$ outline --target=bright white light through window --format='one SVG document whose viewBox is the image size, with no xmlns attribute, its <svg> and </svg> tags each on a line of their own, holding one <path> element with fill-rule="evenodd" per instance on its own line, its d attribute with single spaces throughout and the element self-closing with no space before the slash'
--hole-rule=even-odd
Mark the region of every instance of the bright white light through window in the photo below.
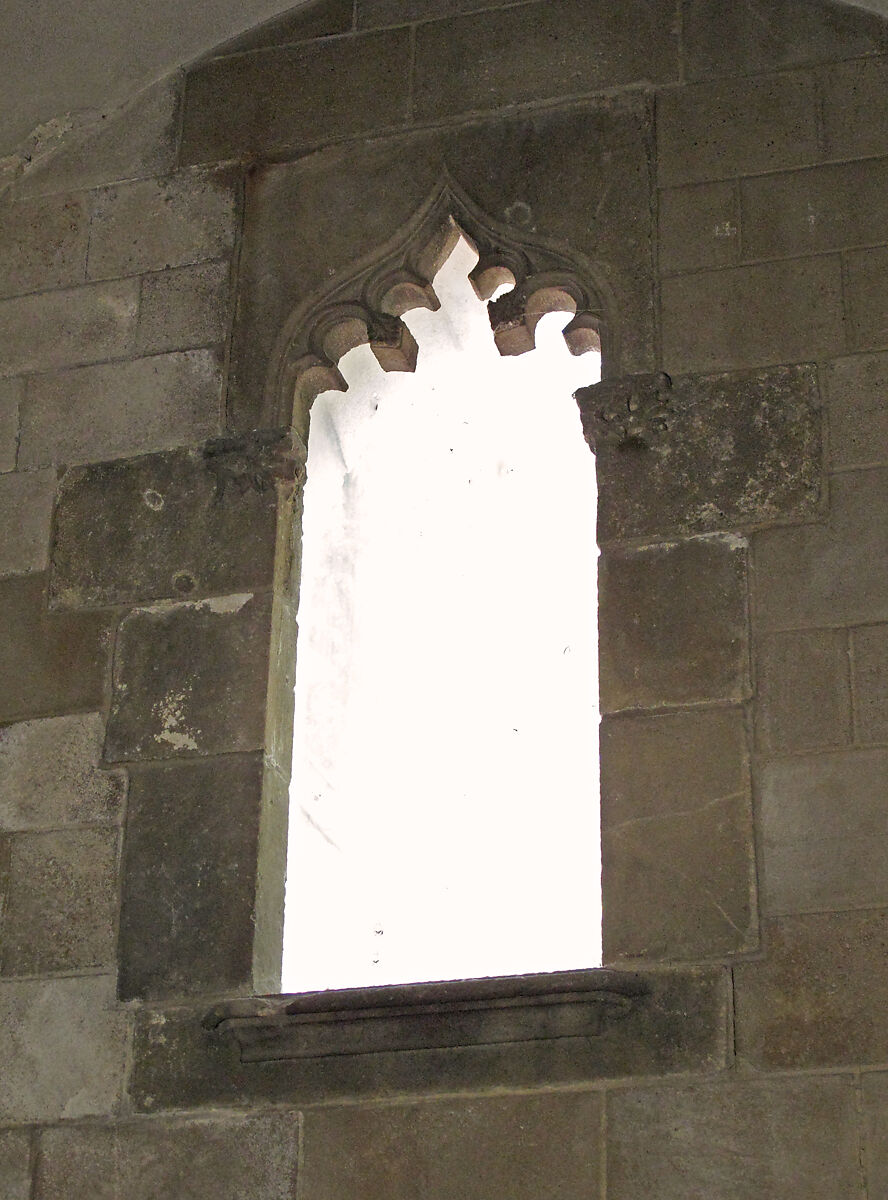
<svg viewBox="0 0 888 1200">
<path fill-rule="evenodd" d="M 320 395 L 312 409 L 305 501 L 283 976 L 285 992 L 595 967 L 601 960 L 598 747 L 596 499 L 593 457 L 584 442 L 573 391 L 599 378 L 599 355 L 570 356 L 560 333 L 569 316 L 553 313 L 539 322 L 535 351 L 503 359 L 494 346 L 486 311 L 466 278 L 477 257 L 462 240 L 434 283 L 442 305 L 438 314 L 417 309 L 404 317 L 420 346 L 416 374 L 383 374 L 367 345 L 352 351 L 339 363 L 350 391 Z"/>
</svg>

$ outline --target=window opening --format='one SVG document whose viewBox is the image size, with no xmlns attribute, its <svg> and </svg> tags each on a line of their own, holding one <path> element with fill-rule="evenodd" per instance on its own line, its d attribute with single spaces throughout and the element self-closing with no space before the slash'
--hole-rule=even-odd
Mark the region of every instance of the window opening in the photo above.
<svg viewBox="0 0 888 1200">
<path fill-rule="evenodd" d="M 486 310 L 466 278 L 478 257 L 462 238 L 435 280 L 439 311 L 413 310 L 404 317 L 420 348 L 415 374 L 384 374 L 365 344 L 339 360 L 349 391 L 322 393 L 312 406 L 305 488 L 283 973 L 284 992 L 564 970 L 601 964 L 595 472 L 572 393 L 601 375 L 597 351 L 573 357 L 559 334 L 570 314 L 550 313 L 538 323 L 533 353 L 502 358 L 494 345 Z"/>
</svg>

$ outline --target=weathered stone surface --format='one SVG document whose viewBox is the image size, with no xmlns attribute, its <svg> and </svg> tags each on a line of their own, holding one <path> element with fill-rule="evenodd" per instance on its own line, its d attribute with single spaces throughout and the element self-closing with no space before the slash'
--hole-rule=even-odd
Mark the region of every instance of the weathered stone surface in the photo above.
<svg viewBox="0 0 888 1200">
<path fill-rule="evenodd" d="M 132 773 L 124 849 L 119 988 L 123 999 L 244 990 L 250 992 L 256 898 L 256 882 L 261 804 L 262 764 L 259 756 L 251 755 L 136 770 Z"/>
<path fill-rule="evenodd" d="M 722 179 L 813 164 L 822 158 L 818 134 L 814 73 L 799 71 L 741 79 L 721 80 L 663 91 L 658 100 L 658 160 L 660 184 L 666 186 Z"/>
<path fill-rule="evenodd" d="M 11 831 L 59 828 L 63 826 L 93 823 L 109 824 L 119 822 L 126 788 L 126 780 L 121 772 L 98 769 L 105 730 L 101 714 L 93 713 L 30 721 L 0 728 L 0 830 Z"/>
<path fill-rule="evenodd" d="M 307 1194 L 319 1200 L 375 1200 L 383 1195 L 392 1200 L 413 1200 L 417 1178 L 423 1180 L 423 1194 L 436 1200 L 490 1200 L 491 1196 L 507 1195 L 517 1200 L 553 1200 L 565 1196 L 595 1196 L 602 1166 L 600 1093 L 574 1092 L 443 1101 L 414 1105 L 314 1109 L 305 1116 L 305 1160 L 300 1175 Z"/>
<path fill-rule="evenodd" d="M 762 636 L 756 648 L 756 729 L 758 746 L 765 751 L 794 751 L 846 745 L 851 741 L 851 724 L 848 637 L 844 630 L 803 630 Z"/>
<path fill-rule="evenodd" d="M 888 273 L 888 247 L 855 251 L 847 255 L 846 283 L 850 323 L 850 340 L 853 346 L 863 349 L 874 349 L 888 346 L 888 285 L 885 280 Z M 855 198 L 855 206 L 862 202 Z"/>
<path fill-rule="evenodd" d="M 885 1062 L 888 1057 L 888 1028 L 884 1020 L 888 997 L 888 913 L 883 908 L 860 912 L 826 913 L 785 917 L 765 926 L 766 955 L 763 961 L 734 964 L 737 1053 L 740 1059 L 762 1070 L 801 1069 Z"/>
<path fill-rule="evenodd" d="M 129 352 L 134 332 L 138 305 L 138 280 L 130 279 L 24 296 L 0 301 L 0 375 L 6 376 L 36 371 L 40 372 L 122 356 Z"/>
<path fill-rule="evenodd" d="M 661 297 L 663 319 L 664 365 L 670 373 L 746 368 L 780 362 L 814 360 L 844 351 L 845 342 L 840 255 L 780 261 L 664 279 Z"/>
<path fill-rule="evenodd" d="M 421 25 L 417 31 L 415 116 L 423 120 L 476 110 L 488 110 L 523 102 L 586 94 L 641 81 L 661 83 L 678 79 L 678 54 L 674 6 L 664 0 L 647 3 L 629 0 L 618 11 L 602 0 L 548 0 Z"/>
<path fill-rule="evenodd" d="M 605 962 L 639 958 L 696 960 L 752 948 L 756 944 L 754 854 L 748 760 L 742 709 L 737 708 L 641 717 L 606 718 L 601 733 L 602 888 L 607 900 L 603 918 Z"/>
<path fill-rule="evenodd" d="M 664 1200 L 686 1200 L 691 1196 L 717 1200 L 797 1200 L 801 1196 L 815 1200 L 852 1200 L 863 1195 L 860 1179 L 855 1087 L 852 1076 L 834 1076 L 818 1079 L 739 1080 L 666 1089 L 615 1090 L 607 1095 L 607 1200 L 635 1200 L 643 1196 Z"/>
<path fill-rule="evenodd" d="M 0 296 L 5 297 L 54 288 L 64 288 L 84 282 L 90 218 L 87 196 L 82 195 L 63 195 L 49 199 L 4 205 L 0 231 Z"/>
<path fill-rule="evenodd" d="M 600 681 L 602 709 L 606 711 L 743 698 L 747 693 L 746 570 L 746 543 L 734 538 L 711 537 L 635 550 L 613 550 L 602 556 L 599 579 L 600 603 Z"/>
<path fill-rule="evenodd" d="M 829 521 L 825 524 L 770 530 L 754 535 L 755 572 L 756 620 L 761 630 L 849 625 L 888 620 L 888 471 L 884 468 L 833 475 L 830 481 Z"/>
<path fill-rule="evenodd" d="M 0 982 L 0 1033 L 3 1037 L 5 1061 L 0 1078 L 0 1121 L 52 1121 L 112 1113 L 119 1102 L 126 1060 L 129 1016 L 117 1008 L 112 976 Z"/>
<path fill-rule="evenodd" d="M 20 404 L 24 389 L 24 381 L 17 379 L 0 379 L 0 472 L 12 471 L 16 464 Z"/>
<path fill-rule="evenodd" d="M 320 143 L 349 134 L 367 133 L 404 125 L 408 116 L 409 66 L 409 31 L 377 32 L 341 41 L 261 51 L 199 64 L 187 76 L 181 159 L 185 163 L 211 162 Z"/>
<path fill-rule="evenodd" d="M 103 706 L 106 672 L 110 657 L 110 622 L 106 615 L 97 613 L 53 614 L 47 611 L 45 576 L 39 573 L 0 579 L 0 610 L 3 614 L 4 635 L 0 640 L 0 679 L 5 680 L 0 695 L 0 723 L 75 711 L 94 710 Z"/>
<path fill-rule="evenodd" d="M 659 263 L 662 273 L 669 274 L 710 267 L 734 266 L 738 262 L 740 239 L 740 213 L 735 184 L 731 181 L 691 185 L 687 187 L 663 189 L 659 195 Z"/>
<path fill-rule="evenodd" d="M 0 973 L 9 976 L 113 966 L 117 904 L 118 833 L 116 829 L 89 828 L 39 833 L 23 833 L 12 837 L 9 868 L 9 892 L 0 927 Z"/>
<path fill-rule="evenodd" d="M 0 575 L 24 574 L 28 572 L 45 570 L 48 564 L 50 524 L 56 489 L 56 471 L 51 470 L 16 471 L 0 474 Z"/>
<path fill-rule="evenodd" d="M 0 1192 L 6 1200 L 31 1200 L 31 1133 L 26 1129 L 0 1129 Z"/>
<path fill-rule="evenodd" d="M 376 28 L 438 18 L 444 16 L 498 7 L 502 5 L 502 0 L 448 0 L 446 12 L 442 11 L 440 0 L 357 0 L 357 29 Z"/>
<path fill-rule="evenodd" d="M 662 396 L 661 432 L 647 444 L 633 437 L 618 445 L 600 445 L 596 453 L 600 490 L 598 525 L 600 541 L 715 530 L 731 530 L 774 522 L 809 518 L 817 513 L 820 500 L 822 465 L 820 401 L 815 368 L 805 366 L 777 368 L 752 374 L 676 378 Z"/>
<path fill-rule="evenodd" d="M 826 366 L 824 377 L 829 402 L 830 460 L 834 468 L 868 466 L 888 462 L 888 353 L 856 355 L 836 360 Z"/>
<path fill-rule="evenodd" d="M 852 682 L 856 734 L 859 740 L 866 742 L 888 742 L 888 625 L 876 625 L 853 630 L 851 634 L 852 660 Z"/>
<path fill-rule="evenodd" d="M 271 1114 L 267 1116 L 130 1122 L 111 1127 L 84 1125 L 54 1128 L 42 1131 L 34 1200 L 155 1200 L 160 1196 L 186 1200 L 290 1200 L 294 1196 L 300 1141 L 298 1114 Z"/>
<path fill-rule="evenodd" d="M 864 1074 L 861 1082 L 863 1097 L 864 1125 L 864 1142 L 866 1150 L 866 1169 L 870 1195 L 888 1194 L 888 1073 L 877 1072 Z"/>
<path fill-rule="evenodd" d="M 226 335 L 229 315 L 229 264 L 226 260 L 150 274 L 143 279 L 136 346 L 139 352 L 148 354 L 168 350 L 177 350 L 220 343 Z"/>
<path fill-rule="evenodd" d="M 314 0 L 280 16 L 275 17 L 216 48 L 212 53 L 212 58 L 296 43 L 312 39 L 351 32 L 354 20 L 354 0 Z"/>
<path fill-rule="evenodd" d="M 834 63 L 820 71 L 820 88 L 823 99 L 822 109 L 825 145 L 828 157 L 842 159 L 888 154 L 888 58 L 881 57 L 873 59 Z"/>
</svg>

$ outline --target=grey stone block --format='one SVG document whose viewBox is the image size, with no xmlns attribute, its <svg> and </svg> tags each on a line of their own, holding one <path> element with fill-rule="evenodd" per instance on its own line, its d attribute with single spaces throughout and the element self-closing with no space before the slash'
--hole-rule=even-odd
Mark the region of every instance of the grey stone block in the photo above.
<svg viewBox="0 0 888 1200">
<path fill-rule="evenodd" d="M 416 35 L 415 114 L 422 121 L 475 110 L 489 110 L 524 102 L 591 93 L 639 82 L 664 83 L 678 79 L 678 53 L 674 6 L 664 0 L 649 3 L 628 0 L 618 12 L 601 0 L 550 0 L 420 25 Z"/>
<path fill-rule="evenodd" d="M 0 474 L 0 576 L 45 570 L 48 564 L 50 527 L 57 482 L 55 469 L 28 471 L 16 471 Z"/>
<path fill-rule="evenodd" d="M 213 50 L 212 54 L 207 56 L 213 58 L 291 44 L 318 38 L 347 33 L 352 30 L 354 19 L 354 0 L 309 0 L 293 9 L 243 33 Z"/>
<path fill-rule="evenodd" d="M 754 850 L 747 748 L 742 709 L 720 709 L 644 717 L 607 718 L 601 732 L 602 889 L 606 899 L 603 918 L 605 962 L 612 963 L 627 959 L 700 959 L 751 949 L 756 943 Z"/>
<path fill-rule="evenodd" d="M 136 345 L 139 352 L 147 354 L 168 350 L 176 350 L 221 343 L 226 336 L 229 322 L 229 264 L 226 260 L 151 274 L 143 278 Z"/>
<path fill-rule="evenodd" d="M 138 304 L 138 280 L 133 279 L 84 286 L 67 290 L 45 292 L 0 301 L 0 376 L 40 372 L 124 356 L 129 352 L 134 335 Z"/>
<path fill-rule="evenodd" d="M 888 346 L 888 246 L 854 251 L 846 256 L 846 292 L 850 324 L 849 337 L 852 346 L 862 349 L 876 349 Z M 855 199 L 855 205 L 861 202 Z"/>
<path fill-rule="evenodd" d="M 693 270 L 736 265 L 739 259 L 740 235 L 740 214 L 735 184 L 731 182 L 715 182 L 661 190 L 659 194 L 659 266 L 664 275 Z"/>
<path fill-rule="evenodd" d="M 222 381 L 220 356 L 209 350 L 193 350 L 38 375 L 28 379 L 21 411 L 20 466 L 34 466 L 52 463 L 80 463 L 136 455 L 178 446 L 198 444 L 219 431 Z"/>
<path fill-rule="evenodd" d="M 6 1200 L 31 1200 L 31 1132 L 26 1129 L 2 1129 L 0 1133 L 0 1192 Z"/>
<path fill-rule="evenodd" d="M 856 61 L 833 63 L 819 72 L 826 156 L 840 160 L 888 154 L 888 58 L 881 57 Z"/>
<path fill-rule="evenodd" d="M 851 741 L 849 658 L 847 633 L 842 630 L 804 630 L 762 636 L 756 648 L 756 728 L 758 746 L 765 751 L 794 751 L 846 745 Z"/>
<path fill-rule="evenodd" d="M 830 362 L 825 369 L 824 376 L 829 403 L 830 459 L 833 468 L 869 466 L 888 462 L 888 353 L 855 355 Z"/>
<path fill-rule="evenodd" d="M 0 973 L 6 976 L 113 967 L 117 905 L 118 830 L 93 828 L 17 834 L 10 839 L 9 890 L 0 925 Z"/>
<path fill-rule="evenodd" d="M 19 413 L 20 404 L 24 389 L 24 380 L 16 379 L 0 379 L 0 472 L 10 471 L 15 468 L 18 447 Z"/>
<path fill-rule="evenodd" d="M 90 823 L 112 824 L 120 821 L 127 780 L 120 771 L 99 770 L 105 723 L 99 713 L 57 717 L 0 727 L 0 831 L 47 829 Z"/>
<path fill-rule="evenodd" d="M 217 480 L 200 453 L 187 451 L 174 452 L 68 470 L 62 482 L 55 526 L 50 596 L 53 607 L 104 605 L 252 591 L 272 586 L 278 497 L 273 486 L 262 491 L 228 486 L 219 495 Z"/>
<path fill-rule="evenodd" d="M 130 1121 L 112 1126 L 80 1125 L 42 1130 L 34 1200 L 155 1200 L 160 1196 L 184 1200 L 289 1200 L 294 1196 L 300 1137 L 298 1113 L 182 1120 Z"/>
<path fill-rule="evenodd" d="M 746 617 L 746 544 L 738 538 L 711 537 L 634 550 L 613 550 L 602 556 L 599 579 L 600 605 L 600 683 L 603 712 L 744 698 L 748 691 L 748 659 Z"/>
<path fill-rule="evenodd" d="M 842 752 L 808 755 L 766 762 L 760 767 L 760 795 L 764 876 L 763 905 L 769 916 L 888 904 L 888 861 L 885 850 L 888 822 L 884 802 L 888 781 L 888 751 L 856 749 Z"/>
<path fill-rule="evenodd" d="M 440 0 L 357 0 L 357 29 L 378 28 L 434 19 L 503 6 L 503 0 L 448 0 L 445 6 Z"/>
<path fill-rule="evenodd" d="M 794 1200 L 833 1200 L 861 1197 L 855 1085 L 851 1075 L 803 1079 L 748 1080 L 608 1092 L 607 1100 L 607 1200 L 634 1200 L 645 1195 L 660 1200 L 685 1200 L 692 1195 L 712 1200 Z"/>
<path fill-rule="evenodd" d="M 658 151 L 659 179 L 662 187 L 734 177 L 813 164 L 823 158 L 818 135 L 815 77 L 812 72 L 800 71 L 738 79 L 723 80 L 664 90 L 658 99 Z"/>
<path fill-rule="evenodd" d="M 7 297 L 37 291 L 72 286 L 84 282 L 90 220 L 88 198 L 82 194 L 60 196 L 33 202 L 7 204 L 3 206 L 3 218 L 0 224 L 0 296 Z"/>
<path fill-rule="evenodd" d="M 116 1110 L 121 1094 L 126 1061 L 129 1016 L 117 1008 L 112 977 L 100 976 L 0 982 L 0 1032 L 5 1046 L 5 1064 L 0 1080 L 0 1120 L 20 1122 L 35 1121 L 47 1122 L 96 1115 L 109 1115 Z"/>
<path fill-rule="evenodd" d="M 852 630 L 851 637 L 853 698 L 856 736 L 863 742 L 888 742 L 888 625 L 877 625 Z"/>
<path fill-rule="evenodd" d="M 166 269 L 218 258 L 232 251 L 235 236 L 237 178 L 232 171 L 185 171 L 162 179 L 137 181 L 104 189 L 95 195 L 87 271 L 90 279 L 100 279 Z"/>
<path fill-rule="evenodd" d="M 664 279 L 661 292 L 664 366 L 670 373 L 738 369 L 783 362 L 811 361 L 841 353 L 845 347 L 841 262 L 839 254 L 773 262 Z"/>
</svg>

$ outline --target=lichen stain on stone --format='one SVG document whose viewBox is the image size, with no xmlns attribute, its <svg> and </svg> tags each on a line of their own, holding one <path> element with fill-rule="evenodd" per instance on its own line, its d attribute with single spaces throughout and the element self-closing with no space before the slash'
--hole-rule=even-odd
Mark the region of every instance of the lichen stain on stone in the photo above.
<svg viewBox="0 0 888 1200">
<path fill-rule="evenodd" d="M 193 732 L 183 727 L 185 722 L 184 708 L 187 698 L 186 691 L 170 692 L 153 706 L 153 714 L 162 724 L 162 730 L 154 735 L 156 741 L 166 743 L 179 750 L 198 750 L 199 748 Z"/>
<path fill-rule="evenodd" d="M 240 612 L 254 597 L 254 593 L 240 593 L 226 596 L 209 598 L 190 603 L 187 607 L 192 607 L 199 611 L 206 611 L 218 615 L 226 615 Z"/>
</svg>

